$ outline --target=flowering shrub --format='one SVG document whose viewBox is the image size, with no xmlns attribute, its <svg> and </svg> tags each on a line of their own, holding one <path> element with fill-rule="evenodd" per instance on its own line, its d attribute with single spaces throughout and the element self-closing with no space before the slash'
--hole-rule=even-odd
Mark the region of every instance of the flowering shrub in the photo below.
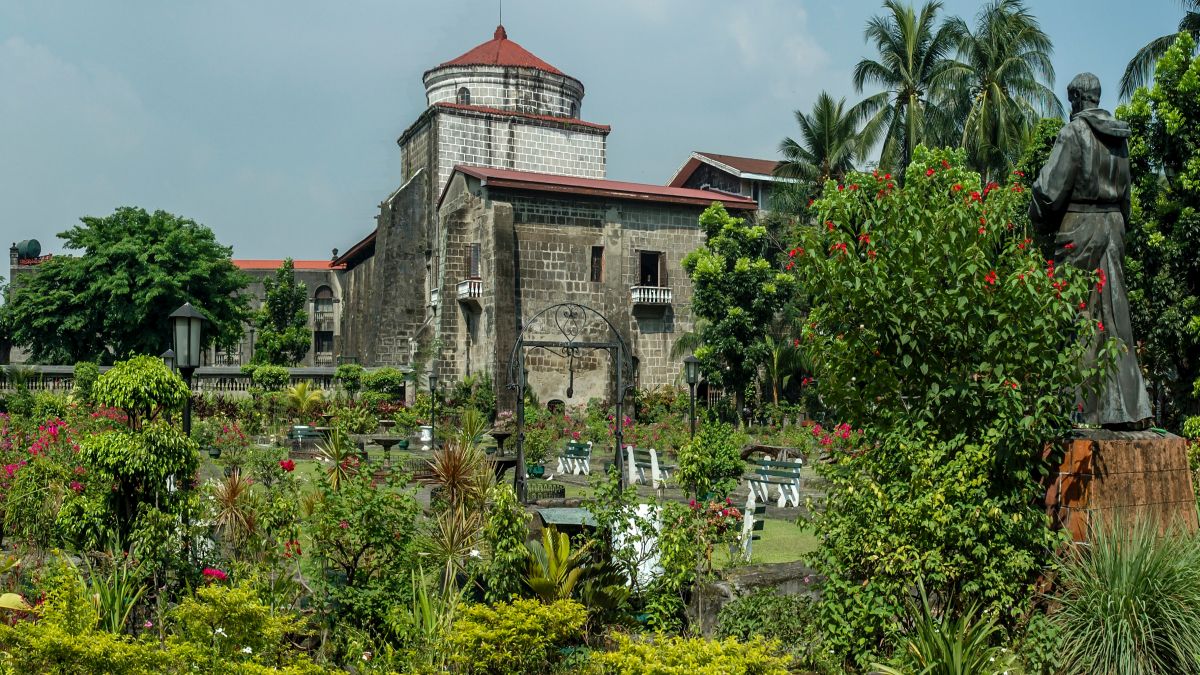
<svg viewBox="0 0 1200 675">
<path fill-rule="evenodd" d="M 810 300 L 811 311 L 800 340 L 814 362 L 822 400 L 833 418 L 845 421 L 831 433 L 812 428 L 829 461 L 814 464 L 830 484 L 825 508 L 814 520 L 823 542 L 812 563 L 827 577 L 820 611 L 832 649 L 865 665 L 870 654 L 884 652 L 914 578 L 922 575 L 929 586 L 984 603 L 987 611 L 1012 619 L 1024 611 L 1043 551 L 1053 544 L 1044 513 L 1037 508 L 1042 493 L 1037 481 L 1046 469 L 1042 455 L 1046 442 L 1068 427 L 1076 389 L 1091 376 L 1080 369 L 1085 343 L 1105 329 L 1087 317 L 1105 280 L 1102 275 L 1056 266 L 1035 248 L 1024 217 L 1028 197 L 1021 182 L 982 185 L 977 175 L 962 169 L 963 152 L 918 148 L 902 189 L 887 176 L 855 173 L 845 179 L 855 190 L 838 190 L 831 182 L 815 205 L 821 225 L 806 229 L 787 262 Z M 866 430 L 861 437 L 847 425 Z"/>
</svg>

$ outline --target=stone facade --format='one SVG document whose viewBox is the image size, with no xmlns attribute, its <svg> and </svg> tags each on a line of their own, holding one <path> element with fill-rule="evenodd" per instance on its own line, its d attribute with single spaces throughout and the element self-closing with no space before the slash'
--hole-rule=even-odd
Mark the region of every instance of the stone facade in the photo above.
<svg viewBox="0 0 1200 675">
<path fill-rule="evenodd" d="M 533 68 L 514 68 L 499 66 L 472 65 L 443 67 L 432 70 L 424 77 L 428 104 L 449 103 L 514 110 L 530 114 L 579 118 L 584 91 L 582 83 L 568 76 L 546 72 Z"/>
</svg>

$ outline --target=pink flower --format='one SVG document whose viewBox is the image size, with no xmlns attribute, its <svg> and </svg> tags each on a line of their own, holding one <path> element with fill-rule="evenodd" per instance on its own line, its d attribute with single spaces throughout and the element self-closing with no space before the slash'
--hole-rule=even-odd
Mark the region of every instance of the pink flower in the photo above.
<svg viewBox="0 0 1200 675">
<path fill-rule="evenodd" d="M 282 470 L 286 472 L 290 472 L 294 471 L 295 467 L 295 462 L 290 459 L 280 460 L 279 465 Z"/>
<path fill-rule="evenodd" d="M 207 567 L 202 570 L 202 575 L 216 581 L 222 581 L 226 580 L 228 576 L 224 571 L 215 568 Z"/>
<path fill-rule="evenodd" d="M 343 520 L 339 522 L 339 527 L 342 529 L 348 529 L 349 525 L 348 521 Z"/>
<path fill-rule="evenodd" d="M 81 493 L 84 489 L 84 487 L 82 483 L 73 480 L 69 484 L 69 488 L 73 491 L 77 493 Z"/>
</svg>

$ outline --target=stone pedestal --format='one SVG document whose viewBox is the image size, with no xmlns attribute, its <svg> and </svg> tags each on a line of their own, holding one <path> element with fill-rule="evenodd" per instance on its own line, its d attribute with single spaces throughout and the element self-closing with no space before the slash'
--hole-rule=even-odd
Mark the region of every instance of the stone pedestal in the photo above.
<svg viewBox="0 0 1200 675">
<path fill-rule="evenodd" d="M 1197 510 L 1187 458 L 1187 441 L 1175 435 L 1163 436 L 1153 432 L 1116 432 L 1104 430 L 1076 430 L 1071 437 L 1061 441 L 1062 463 L 1048 476 L 1045 506 L 1054 529 L 1066 528 L 1075 542 L 1087 541 L 1089 525 L 1111 515 L 1132 519 L 1136 516 L 1154 518 L 1163 528 L 1174 522 L 1192 532 L 1198 527 Z"/>
</svg>

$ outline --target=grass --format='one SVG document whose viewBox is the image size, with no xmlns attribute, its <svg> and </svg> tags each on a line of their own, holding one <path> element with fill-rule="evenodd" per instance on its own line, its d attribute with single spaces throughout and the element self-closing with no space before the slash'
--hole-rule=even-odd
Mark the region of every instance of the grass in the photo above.
<svg viewBox="0 0 1200 675">
<path fill-rule="evenodd" d="M 764 528 L 760 533 L 761 539 L 753 542 L 751 564 L 781 563 L 798 561 L 807 554 L 815 551 L 819 544 L 818 538 L 810 531 L 791 521 L 775 519 L 765 519 Z M 720 567 L 728 567 L 730 563 L 725 553 L 718 553 L 716 557 Z"/>
</svg>

